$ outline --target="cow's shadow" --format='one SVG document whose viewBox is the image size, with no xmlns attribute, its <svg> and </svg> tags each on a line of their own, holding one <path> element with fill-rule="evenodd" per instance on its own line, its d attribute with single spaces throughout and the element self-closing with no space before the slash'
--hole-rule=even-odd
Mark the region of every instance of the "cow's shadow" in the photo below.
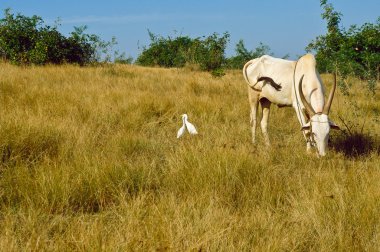
<svg viewBox="0 0 380 252">
<path fill-rule="evenodd" d="M 350 133 L 344 132 L 346 131 L 341 131 L 331 136 L 329 146 L 330 144 L 331 148 L 337 152 L 341 153 L 345 156 L 349 158 L 356 158 L 365 157 L 369 155 L 374 152 L 380 155 L 380 140 L 368 134 L 359 132 Z"/>
</svg>

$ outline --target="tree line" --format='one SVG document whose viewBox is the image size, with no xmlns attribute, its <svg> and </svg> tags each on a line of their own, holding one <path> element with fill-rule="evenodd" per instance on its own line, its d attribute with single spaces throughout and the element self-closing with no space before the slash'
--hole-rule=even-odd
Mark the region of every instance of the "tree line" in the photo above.
<svg viewBox="0 0 380 252">
<path fill-rule="evenodd" d="M 54 64 L 73 63 L 81 65 L 86 65 L 106 61 L 111 61 L 111 55 L 112 47 L 117 43 L 115 38 L 108 42 L 102 40 L 99 36 L 86 33 L 86 27 L 75 27 L 68 37 L 63 35 L 58 31 L 58 25 L 52 26 L 45 25 L 41 17 L 36 16 L 28 17 L 21 14 L 13 14 L 8 8 L 4 12 L 4 18 L 0 19 L 0 57 L 4 60 L 17 64 Z M 335 10 L 333 6 L 325 0 L 319 0 L 323 10 L 322 17 L 327 22 L 327 33 L 312 40 L 305 50 L 315 54 L 320 72 L 339 72 L 342 76 L 354 75 L 364 79 L 371 80 L 374 86 L 379 78 L 380 66 L 380 16 L 375 23 L 366 23 L 361 26 L 353 25 L 347 29 L 340 25 L 342 14 Z M 227 58 L 224 51 L 229 42 L 230 35 L 227 31 L 221 35 L 214 33 L 209 36 L 191 38 L 187 36 L 163 37 L 148 30 L 151 44 L 143 47 L 134 64 L 145 66 L 182 67 L 188 65 L 196 65 L 202 70 L 208 71 L 217 76 L 224 75 L 223 69 L 241 69 L 246 61 L 267 54 L 272 55 L 270 47 L 262 43 L 252 50 L 247 50 L 242 39 L 235 45 L 235 55 Z M 114 62 L 123 63 L 132 63 L 133 59 L 116 51 L 113 56 Z"/>
</svg>

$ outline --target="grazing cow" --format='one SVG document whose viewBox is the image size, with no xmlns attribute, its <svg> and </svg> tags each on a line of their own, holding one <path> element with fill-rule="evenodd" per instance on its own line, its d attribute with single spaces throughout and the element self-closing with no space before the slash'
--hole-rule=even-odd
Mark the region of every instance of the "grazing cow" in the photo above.
<svg viewBox="0 0 380 252">
<path fill-rule="evenodd" d="M 245 79 L 248 84 L 248 92 L 251 111 L 252 142 L 255 143 L 256 119 L 258 104 L 260 102 L 262 109 L 262 114 L 261 127 L 266 145 L 270 145 L 267 129 L 271 102 L 279 106 L 279 107 L 292 106 L 295 110 L 307 143 L 307 151 L 310 151 L 312 145 L 316 145 L 320 157 L 326 154 L 330 128 L 339 129 L 337 125 L 329 120 L 328 116 L 336 86 L 336 77 L 334 83 L 326 104 L 324 98 L 324 88 L 318 72 L 316 69 L 316 62 L 313 54 L 306 54 L 297 61 L 292 61 L 276 58 L 266 55 L 247 62 L 243 68 L 243 74 Z"/>
</svg>

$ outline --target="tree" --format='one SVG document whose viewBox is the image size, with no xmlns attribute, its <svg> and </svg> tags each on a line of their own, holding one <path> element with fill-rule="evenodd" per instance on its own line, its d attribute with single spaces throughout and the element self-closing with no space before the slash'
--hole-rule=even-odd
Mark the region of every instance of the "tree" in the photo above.
<svg viewBox="0 0 380 252">
<path fill-rule="evenodd" d="M 259 44 L 254 50 L 248 51 L 245 46 L 243 40 L 239 40 L 239 41 L 236 45 L 235 49 L 236 55 L 228 59 L 228 67 L 234 69 L 242 69 L 245 63 L 250 60 L 256 58 L 260 57 L 264 55 L 273 55 L 271 51 L 269 46 L 266 45 L 261 42 Z"/>
<path fill-rule="evenodd" d="M 332 4 L 327 3 L 327 0 L 321 0 L 321 5 L 324 11 L 321 16 L 327 23 L 327 34 L 319 36 L 306 47 L 306 50 L 315 52 L 319 70 L 322 72 L 334 72 L 338 71 L 344 79 L 349 75 L 354 75 L 360 78 L 368 80 L 368 87 L 373 93 L 375 88 L 374 84 L 379 77 L 380 65 L 380 17 L 375 24 L 367 23 L 360 27 L 353 25 L 347 30 L 340 26 L 342 14 L 334 10 Z"/>
<path fill-rule="evenodd" d="M 220 37 L 216 32 L 207 37 L 193 39 L 187 36 L 168 37 L 166 38 L 154 34 L 148 30 L 151 41 L 149 47 L 144 47 L 141 54 L 138 57 L 136 63 L 141 65 L 148 66 L 177 67 L 182 67 L 186 64 L 197 64 L 203 70 L 212 72 L 218 70 L 217 74 L 221 73 L 220 70 L 224 65 L 226 60 L 224 55 L 226 46 L 229 40 L 229 33 L 225 33 Z"/>
</svg>

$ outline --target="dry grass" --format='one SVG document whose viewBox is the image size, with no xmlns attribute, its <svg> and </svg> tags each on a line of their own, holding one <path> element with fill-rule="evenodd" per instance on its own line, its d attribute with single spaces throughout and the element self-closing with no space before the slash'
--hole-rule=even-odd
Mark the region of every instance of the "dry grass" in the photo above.
<svg viewBox="0 0 380 252">
<path fill-rule="evenodd" d="M 333 133 L 330 152 L 326 158 L 320 159 L 305 153 L 305 146 L 294 111 L 289 108 L 272 107 L 270 125 L 272 148 L 268 149 L 259 146 L 263 141 L 259 133 L 258 146 L 250 145 L 249 110 L 245 83 L 239 71 L 229 72 L 221 79 L 212 78 L 209 74 L 189 70 L 142 68 L 134 66 L 110 66 L 91 68 L 81 68 L 73 66 L 22 67 L 0 64 L 0 251 L 48 251 L 93 250 L 119 251 L 184 250 L 239 251 L 255 250 L 264 251 L 294 250 L 299 251 L 362 251 L 376 251 L 380 246 L 380 220 L 379 93 L 371 98 L 357 82 L 352 88 L 354 94 L 346 98 L 338 92 L 332 108 L 332 117 L 339 125 L 338 115 L 364 137 L 365 152 L 350 153 L 344 146 L 355 143 L 342 133 Z M 180 115 L 186 112 L 201 134 L 176 140 L 176 132 L 181 125 Z M 331 83 L 330 76 L 322 76 L 328 87 Z M 360 132 L 361 122 L 365 121 L 364 129 Z"/>
</svg>

